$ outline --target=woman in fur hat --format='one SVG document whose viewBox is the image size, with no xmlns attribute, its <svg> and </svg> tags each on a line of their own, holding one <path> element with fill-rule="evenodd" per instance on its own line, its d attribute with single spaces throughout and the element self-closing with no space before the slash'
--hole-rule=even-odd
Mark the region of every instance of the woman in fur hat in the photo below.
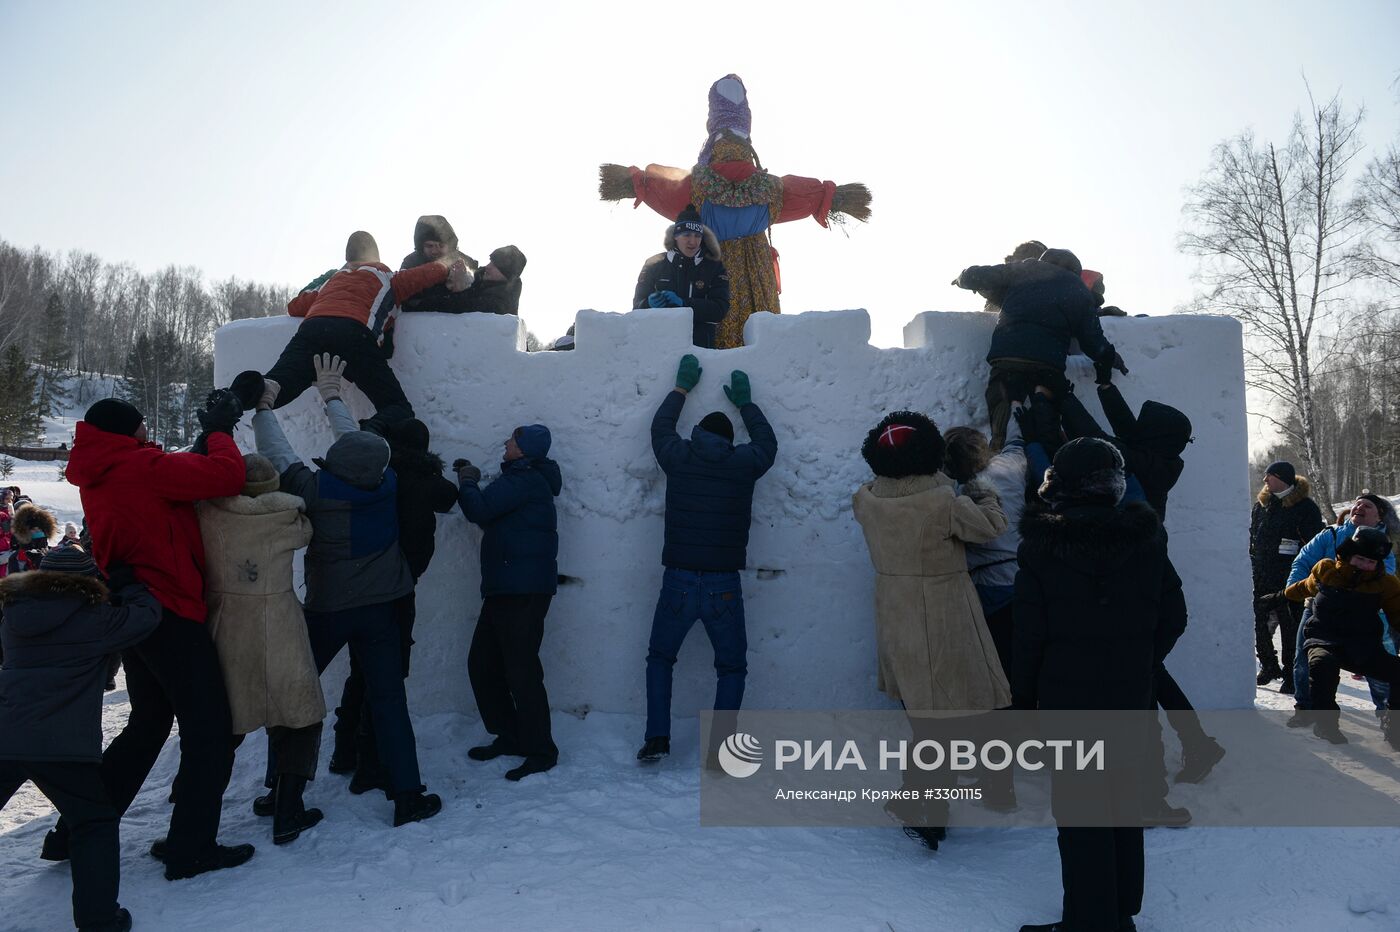
<svg viewBox="0 0 1400 932">
<path fill-rule="evenodd" d="M 879 688 L 910 711 L 989 710 L 1008 706 L 1011 695 L 967 565 L 965 545 L 991 542 L 1007 528 L 996 492 L 972 479 L 958 495 L 956 482 L 942 471 L 946 442 L 932 421 L 920 413 L 902 411 L 888 415 L 866 436 L 861 452 L 877 478 L 859 488 L 853 498 L 854 515 L 862 528 L 876 573 L 875 612 Z M 947 805 L 918 811 L 908 829 L 932 849 L 943 836 Z M 920 728 L 919 719 L 911 719 L 911 727 Z"/>
<path fill-rule="evenodd" d="M 51 513 L 31 503 L 25 503 L 18 506 L 11 521 L 12 551 L 7 568 L 9 574 L 37 569 L 40 561 L 51 545 L 57 543 L 57 521 Z"/>
<path fill-rule="evenodd" d="M 326 710 L 301 606 L 292 588 L 293 553 L 310 542 L 313 530 L 302 499 L 279 490 L 280 479 L 270 460 L 250 453 L 243 457 L 247 475 L 242 494 L 199 502 L 197 508 L 206 557 L 206 598 L 209 610 L 208 624 L 224 675 L 235 734 L 244 735 L 266 726 L 278 766 L 271 802 L 274 844 L 286 844 L 322 819 L 320 810 L 304 808 L 302 795 L 306 782 L 314 778 L 322 725 Z"/>
<path fill-rule="evenodd" d="M 1153 674 L 1186 626 L 1186 610 L 1180 580 L 1167 558 L 1166 543 L 1156 512 L 1142 501 L 1119 507 L 1126 485 L 1122 457 L 1112 445 L 1097 438 L 1080 438 L 1059 448 L 1039 492 L 1047 506 L 1028 506 L 1022 520 L 1015 593 L 1012 691 L 1017 709 L 1094 710 L 1147 710 L 1155 708 Z M 1059 840 L 1064 890 L 1062 922 L 1022 927 L 1022 932 L 1049 932 L 1060 929 L 1131 929 L 1142 902 L 1144 867 L 1141 791 L 1121 780 L 1104 785 L 1105 827 L 1061 826 Z"/>
</svg>

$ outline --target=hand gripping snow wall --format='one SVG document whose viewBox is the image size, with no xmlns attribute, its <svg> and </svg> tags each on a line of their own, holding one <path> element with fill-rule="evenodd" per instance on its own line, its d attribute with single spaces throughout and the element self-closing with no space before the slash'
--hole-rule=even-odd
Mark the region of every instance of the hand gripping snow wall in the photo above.
<svg viewBox="0 0 1400 932">
<path fill-rule="evenodd" d="M 393 367 L 446 462 L 463 455 L 483 467 L 486 482 L 498 474 L 502 444 L 514 426 L 541 421 L 550 427 L 565 486 L 558 500 L 561 584 L 549 614 L 542 656 L 555 709 L 642 713 L 648 632 L 659 589 L 665 480 L 650 450 L 649 424 L 685 352 L 697 352 L 705 373 L 683 410 L 682 435 L 712 409 L 731 411 L 721 389 L 732 369 L 744 369 L 779 441 L 778 463 L 757 485 L 744 586 L 750 642 L 746 708 L 885 708 L 891 705 L 876 689 L 872 570 L 850 503 L 852 492 L 870 474 L 858 451 L 865 432 L 887 411 L 906 407 L 927 412 L 940 427 L 986 423 L 984 356 L 995 318 L 983 313 L 922 313 L 905 327 L 905 349 L 872 348 L 868 315 L 861 310 L 785 315 L 757 314 L 747 323 L 744 348 L 724 351 L 693 350 L 689 309 L 578 314 L 576 351 L 524 353 L 524 325 L 514 316 L 415 314 L 400 319 Z M 1133 410 L 1150 398 L 1184 409 L 1196 428 L 1168 513 L 1171 553 L 1186 585 L 1191 624 L 1167 664 L 1198 708 L 1248 707 L 1253 698 L 1252 614 L 1249 603 L 1247 447 L 1240 327 L 1225 317 L 1173 316 L 1104 320 L 1105 331 L 1132 371 L 1118 381 Z M 455 511 L 438 519 L 438 553 L 420 584 L 410 697 L 418 713 L 473 709 L 465 659 L 479 607 L 478 532 Z M 216 336 L 216 384 L 225 384 L 241 369 L 270 367 L 300 321 L 286 317 L 232 322 Z M 712 652 L 702 631 L 694 631 L 676 665 L 674 714 L 691 715 L 713 702 Z M 277 413 L 302 458 L 323 455 L 331 439 L 318 396 L 311 390 Z M 1100 417 L 1088 359 L 1073 357 L 1068 372 L 1090 411 Z M 358 417 L 371 413 L 366 400 L 353 390 L 349 400 Z M 339 690 L 339 662 L 324 677 L 330 690 Z M 251 429 L 242 426 L 237 441 L 251 451 Z"/>
</svg>

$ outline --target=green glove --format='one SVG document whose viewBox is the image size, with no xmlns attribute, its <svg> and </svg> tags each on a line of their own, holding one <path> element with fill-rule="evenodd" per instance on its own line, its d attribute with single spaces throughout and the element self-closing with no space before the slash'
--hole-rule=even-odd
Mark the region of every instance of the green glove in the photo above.
<svg viewBox="0 0 1400 932">
<path fill-rule="evenodd" d="M 698 382 L 703 371 L 696 356 L 687 353 L 681 360 L 676 377 L 676 387 L 688 392 L 694 388 Z"/>
<path fill-rule="evenodd" d="M 725 394 L 736 407 L 740 408 L 752 402 L 751 388 L 748 375 L 740 370 L 734 370 L 731 374 L 731 384 L 723 387 Z"/>
</svg>

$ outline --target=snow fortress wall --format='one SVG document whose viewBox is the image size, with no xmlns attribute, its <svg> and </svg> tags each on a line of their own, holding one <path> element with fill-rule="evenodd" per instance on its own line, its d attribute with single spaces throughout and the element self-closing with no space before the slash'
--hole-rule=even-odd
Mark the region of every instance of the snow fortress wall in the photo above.
<svg viewBox="0 0 1400 932">
<path fill-rule="evenodd" d="M 565 483 L 558 503 L 562 584 L 550 610 L 542 654 L 552 705 L 563 710 L 644 711 L 644 657 L 660 582 L 665 480 L 651 453 L 649 424 L 685 352 L 697 353 L 705 372 L 686 404 L 680 426 L 683 436 L 710 410 L 727 410 L 745 441 L 741 422 L 721 391 L 732 368 L 750 374 L 754 398 L 777 431 L 777 465 L 757 484 L 744 586 L 749 645 L 748 708 L 889 708 L 876 687 L 872 566 L 850 506 L 852 492 L 871 476 L 858 451 L 865 433 L 889 409 L 921 409 L 943 427 L 986 423 L 984 355 L 995 318 L 983 313 L 922 313 L 904 328 L 906 349 L 877 349 L 869 344 L 869 317 L 863 310 L 755 316 L 747 323 L 745 348 L 725 351 L 697 350 L 690 345 L 690 311 L 579 312 L 576 351 L 524 353 L 524 324 L 512 316 L 409 314 L 400 318 L 393 366 L 445 462 L 464 455 L 495 477 L 505 437 L 520 423 L 548 424 Z M 1173 316 L 1105 320 L 1105 329 L 1132 372 L 1118 381 L 1133 410 L 1150 397 L 1185 410 L 1196 428 L 1184 475 L 1172 495 L 1168 521 L 1172 556 L 1185 582 L 1191 618 L 1168 667 L 1200 708 L 1248 707 L 1254 699 L 1247 527 L 1250 502 L 1240 327 L 1225 317 Z M 410 697 L 418 713 L 473 708 L 465 660 L 479 606 L 478 531 L 456 511 L 439 517 L 437 555 L 420 584 Z M 216 384 L 226 385 L 240 369 L 268 369 L 299 323 L 293 318 L 242 320 L 223 327 L 216 336 Z M 673 714 L 685 717 L 713 702 L 714 677 L 710 644 L 697 624 L 677 663 Z M 304 459 L 323 454 L 331 439 L 315 391 L 277 412 L 290 439 Z M 1100 418 L 1089 360 L 1077 355 L 1068 369 L 1090 411 Z M 367 400 L 352 390 L 350 404 L 359 417 L 371 413 Z M 339 662 L 324 678 L 336 704 Z M 251 429 L 239 427 L 239 445 L 252 449 Z"/>
</svg>

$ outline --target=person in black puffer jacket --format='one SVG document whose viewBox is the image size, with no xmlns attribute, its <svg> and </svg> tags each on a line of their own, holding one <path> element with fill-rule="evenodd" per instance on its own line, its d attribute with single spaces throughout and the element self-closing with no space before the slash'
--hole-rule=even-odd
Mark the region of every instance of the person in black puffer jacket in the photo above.
<svg viewBox="0 0 1400 932">
<path fill-rule="evenodd" d="M 489 760 L 504 754 L 525 757 L 524 763 L 505 774 L 513 782 L 556 765 L 559 751 L 552 739 L 549 703 L 539 656 L 544 622 L 558 583 L 557 557 L 558 553 L 557 514 L 554 500 L 563 488 L 559 465 L 548 457 L 552 435 L 543 424 L 518 427 L 506 441 L 501 476 L 481 490 L 481 470 L 463 458 L 453 462 L 460 484 L 459 498 L 465 518 L 483 528 L 480 553 L 483 603 L 469 652 L 468 671 L 477 705 L 486 729 L 495 737 L 490 744 L 469 749 L 468 754 L 474 760 Z"/>
<path fill-rule="evenodd" d="M 697 357 L 687 354 L 680 363 L 674 390 L 667 395 L 654 416 L 651 429 L 653 452 L 667 479 L 663 554 L 664 581 L 652 625 L 647 661 L 647 722 L 645 740 L 637 758 L 652 763 L 669 754 L 670 716 L 673 668 L 685 637 L 697 619 L 703 623 L 714 648 L 717 679 L 715 710 L 739 710 L 745 684 L 747 643 L 739 571 L 745 567 L 754 485 L 772 466 L 777 454 L 776 436 L 758 406 L 752 402 L 748 375 L 735 369 L 724 391 L 742 417 L 751 442 L 735 446 L 732 421 L 720 411 L 705 416 L 686 441 L 675 429 L 688 393 L 698 383 L 701 372 Z M 714 728 L 721 737 L 729 733 Z"/>
<path fill-rule="evenodd" d="M 1037 384 L 1047 387 L 1057 398 L 1071 389 L 1064 373 L 1071 340 L 1077 338 L 1082 352 L 1094 362 L 1100 382 L 1109 382 L 1113 368 L 1127 374 L 1126 367 L 1104 335 L 1097 312 L 1102 300 L 1082 282 L 1080 261 L 1068 250 L 1048 249 L 1038 258 L 992 266 L 973 266 L 964 270 L 953 282 L 954 286 L 975 291 L 1001 307 L 986 360 L 992 366 L 986 396 L 991 425 L 993 451 L 1003 445 L 1012 402 L 1025 400 Z"/>
<path fill-rule="evenodd" d="M 45 857 L 72 860 L 73 919 L 79 929 L 130 930 L 131 916 L 118 906 L 120 812 L 111 799 L 99 769 L 102 754 L 101 709 L 108 655 L 143 641 L 161 622 L 161 606 L 127 565 L 108 563 L 110 590 L 98 580 L 98 569 L 91 556 L 76 546 L 50 551 L 39 568 L 0 581 L 0 604 L 5 609 L 0 635 L 6 660 L 0 675 L 0 808 L 26 780 L 31 780 L 58 809 L 68 828 L 62 853 L 55 852 L 52 838 L 45 840 Z"/>
<path fill-rule="evenodd" d="M 444 464 L 440 456 L 429 451 L 430 438 L 427 426 L 416 418 L 389 425 L 387 440 L 391 449 L 390 466 L 398 476 L 397 505 L 399 524 L 399 542 L 415 585 L 429 566 L 435 551 L 436 514 L 447 514 L 457 503 L 458 487 L 443 475 Z M 356 788 L 376 786 L 387 780 L 379 765 L 372 717 L 368 715 L 363 672 L 353 650 L 350 659 L 351 670 L 343 686 L 341 704 L 336 708 L 335 741 L 329 768 L 332 773 L 357 773 L 351 784 Z M 412 634 L 416 618 L 416 592 L 411 592 L 395 601 L 395 616 L 399 627 L 404 679 L 409 676 Z"/>
<path fill-rule="evenodd" d="M 1186 627 L 1186 608 L 1180 580 L 1167 558 L 1166 540 L 1155 512 L 1143 502 L 1118 507 L 1126 484 L 1121 456 L 1108 442 L 1085 437 L 1061 446 L 1039 492 L 1050 508 L 1029 506 L 1022 519 L 1014 609 L 1015 625 L 1011 686 L 1014 708 L 1068 710 L 1149 710 L 1155 707 L 1153 673 Z M 1024 926 L 1021 930 L 1084 929 L 1133 929 L 1132 918 L 1141 910 L 1144 882 L 1144 857 L 1140 789 L 1120 780 L 1102 786 L 1107 827 L 1060 827 L 1059 841 L 1064 889 L 1064 913 L 1060 925 Z M 1077 773 L 1077 782 L 1100 780 L 1103 774 Z"/>
<path fill-rule="evenodd" d="M 632 303 L 632 308 L 690 307 L 693 313 L 693 344 L 703 348 L 714 348 L 717 327 L 729 311 L 730 287 L 728 275 L 722 262 L 719 241 L 714 232 L 703 224 L 694 206 L 689 204 L 668 229 L 663 240 L 666 251 L 650 258 L 644 264 L 639 275 Z"/>
<path fill-rule="evenodd" d="M 1260 668 L 1257 678 L 1258 686 L 1283 677 L 1286 692 L 1292 692 L 1292 672 L 1295 656 L 1297 629 L 1301 619 L 1301 603 L 1288 602 L 1280 606 L 1266 598 L 1284 589 L 1295 556 L 1323 527 L 1320 508 L 1310 497 L 1310 484 L 1289 462 L 1279 461 L 1270 465 L 1252 510 L 1249 551 L 1252 565 L 1256 647 Z M 1273 644 L 1271 618 L 1277 614 L 1283 647 L 1282 668 Z"/>
</svg>

